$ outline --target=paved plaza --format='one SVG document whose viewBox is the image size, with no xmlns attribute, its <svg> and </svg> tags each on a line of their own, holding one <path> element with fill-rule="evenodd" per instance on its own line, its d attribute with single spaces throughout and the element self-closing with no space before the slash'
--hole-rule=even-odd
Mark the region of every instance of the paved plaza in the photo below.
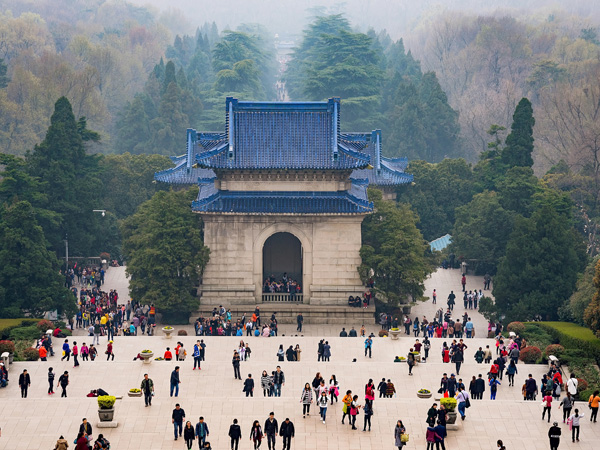
<svg viewBox="0 0 600 450">
<path fill-rule="evenodd" d="M 15 363 L 10 366 L 8 387 L 0 390 L 0 450 L 44 450 L 53 448 L 57 438 L 62 434 L 72 443 L 83 417 L 87 417 L 94 427 L 94 439 L 101 431 L 110 440 L 113 450 L 186 449 L 183 439 L 174 442 L 171 413 L 177 401 L 181 404 L 193 425 L 202 414 L 209 427 L 213 450 L 229 450 L 228 430 L 233 418 L 237 418 L 242 428 L 241 450 L 252 449 L 249 438 L 251 423 L 257 418 L 263 425 L 271 410 L 280 423 L 288 416 L 295 424 L 296 434 L 291 449 L 390 450 L 394 448 L 393 432 L 396 420 L 402 419 L 411 438 L 407 448 L 425 448 L 426 412 L 434 400 L 417 398 L 416 391 L 422 387 L 436 392 L 442 372 L 453 373 L 454 365 L 441 363 L 440 349 L 443 339 L 432 339 L 430 361 L 416 366 L 410 378 L 406 363 L 392 363 L 395 355 L 406 355 L 415 338 L 403 336 L 399 341 L 375 337 L 372 360 L 364 357 L 363 338 L 337 338 L 340 330 L 337 326 L 306 326 L 305 336 L 295 336 L 295 326 L 283 325 L 280 333 L 287 336 L 268 338 L 247 338 L 253 353 L 251 359 L 241 364 L 242 378 L 251 372 L 257 383 L 254 398 L 246 398 L 240 381 L 234 380 L 230 356 L 240 340 L 235 337 L 203 337 L 208 347 L 201 371 L 192 371 L 191 350 L 196 339 L 189 326 L 174 328 L 187 330 L 190 336 L 166 338 L 160 334 L 153 337 L 115 337 L 115 361 L 105 362 L 106 336 L 100 340 L 99 357 L 95 362 L 84 362 L 77 368 L 55 356 L 47 362 Z M 446 449 L 496 449 L 496 439 L 503 439 L 507 449 L 548 449 L 548 423 L 541 420 L 542 408 L 539 401 L 523 402 L 520 386 L 529 372 L 539 381 L 547 367 L 519 364 L 515 387 L 500 386 L 496 401 L 489 401 L 489 387 L 483 401 L 474 401 L 458 431 L 449 431 Z M 341 393 L 350 388 L 364 404 L 364 386 L 370 377 L 377 383 L 383 377 L 392 379 L 398 392 L 393 399 L 375 398 L 371 432 L 362 432 L 363 414 L 358 415 L 356 432 L 341 423 L 341 401 L 328 408 L 326 425 L 318 419 L 318 408 L 313 404 L 310 417 L 303 419 L 300 394 L 305 382 L 312 382 L 317 371 L 328 381 L 332 373 L 338 377 Z M 115 419 L 119 428 L 98 430 L 97 399 L 85 397 L 89 391 L 98 387 L 124 398 L 116 403 Z M 560 449 L 590 449 L 600 447 L 600 424 L 591 424 L 586 417 L 582 422 L 580 443 L 571 443 L 568 427 L 559 420 L 563 433 Z M 427 295 L 437 288 L 439 306 L 443 307 L 450 289 L 461 292 L 459 270 L 440 270 L 427 281 Z M 144 348 L 161 355 L 167 346 L 174 347 L 178 339 L 187 347 L 188 357 L 184 362 L 156 361 L 149 365 L 131 359 Z M 272 371 L 279 363 L 287 379 L 280 398 L 263 398 L 259 380 L 262 370 Z M 476 364 L 473 355 L 478 346 L 493 345 L 493 340 L 478 338 L 467 340 L 468 347 L 460 375 L 467 386 L 471 376 L 487 372 L 489 366 Z M 58 375 L 67 369 L 71 375 L 67 398 L 60 398 L 60 390 L 50 398 L 47 394 L 46 372 L 50 365 Z M 128 398 L 127 390 L 138 387 L 146 371 L 154 381 L 156 392 L 152 407 L 145 408 L 143 398 Z M 303 351 L 300 362 L 277 362 L 276 351 L 281 343 L 285 348 L 299 343 Z M 105 289 L 118 288 L 122 299 L 126 281 L 122 269 L 109 269 Z M 177 399 L 169 397 L 169 376 L 175 365 L 181 365 L 180 395 Z M 27 399 L 21 399 L 17 383 L 18 375 L 25 367 L 31 375 L 32 383 Z M 331 362 L 317 362 L 317 343 L 320 338 L 326 338 L 332 346 Z M 414 314 L 431 317 L 436 308 L 430 301 L 414 308 Z M 473 316 L 478 336 L 484 336 L 487 328 L 484 318 L 476 312 Z M 482 287 L 482 280 L 469 277 L 467 288 Z M 589 411 L 585 402 L 579 402 L 580 410 L 589 417 Z M 92 340 L 81 335 L 74 338 L 80 344 Z M 377 333 L 378 327 L 371 323 L 366 330 Z M 457 316 L 463 313 L 462 302 L 458 302 Z M 557 405 L 553 405 L 553 419 L 558 417 Z M 63 341 L 54 341 L 54 348 L 59 349 Z M 276 449 L 281 450 L 281 440 L 278 436 Z M 264 439 L 261 448 L 268 449 Z"/>
</svg>

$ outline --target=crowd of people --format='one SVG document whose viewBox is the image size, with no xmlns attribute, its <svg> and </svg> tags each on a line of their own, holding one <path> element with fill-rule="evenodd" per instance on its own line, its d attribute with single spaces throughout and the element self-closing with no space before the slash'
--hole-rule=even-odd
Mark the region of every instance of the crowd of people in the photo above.
<svg viewBox="0 0 600 450">
<path fill-rule="evenodd" d="M 302 287 L 300 282 L 289 277 L 287 273 L 283 273 L 282 277 L 278 281 L 273 274 L 266 278 L 263 284 L 263 293 L 285 293 L 289 294 L 293 298 L 297 294 L 302 294 Z"/>
</svg>

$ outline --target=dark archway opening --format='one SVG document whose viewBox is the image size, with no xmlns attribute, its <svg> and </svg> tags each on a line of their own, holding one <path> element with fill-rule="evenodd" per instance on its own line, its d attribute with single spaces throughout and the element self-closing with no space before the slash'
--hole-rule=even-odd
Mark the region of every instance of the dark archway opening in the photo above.
<svg viewBox="0 0 600 450">
<path fill-rule="evenodd" d="M 283 232 L 272 234 L 265 242 L 263 248 L 263 293 L 280 294 L 291 294 L 290 300 L 301 301 L 301 298 L 294 298 L 294 296 L 302 292 L 302 246 L 300 240 L 291 233 Z M 281 302 L 289 299 L 287 298 L 280 298 Z"/>
</svg>

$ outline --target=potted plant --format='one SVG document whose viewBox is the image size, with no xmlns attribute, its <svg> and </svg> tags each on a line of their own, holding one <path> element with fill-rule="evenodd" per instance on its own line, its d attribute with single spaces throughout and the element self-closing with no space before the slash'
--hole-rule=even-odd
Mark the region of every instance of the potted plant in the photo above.
<svg viewBox="0 0 600 450">
<path fill-rule="evenodd" d="M 419 363 L 420 361 L 421 363 L 420 352 L 413 351 L 412 354 L 413 354 L 415 358 L 415 362 Z"/>
<path fill-rule="evenodd" d="M 162 329 L 165 334 L 166 339 L 170 339 L 171 338 L 171 334 L 174 332 L 174 328 L 170 326 L 166 326 L 162 328 Z"/>
<path fill-rule="evenodd" d="M 154 355 L 154 353 L 150 350 L 147 349 L 140 352 L 140 356 L 142 357 L 143 361 L 143 363 L 148 364 L 150 364 Z"/>
<path fill-rule="evenodd" d="M 99 408 L 98 412 L 100 421 L 103 422 L 112 422 L 114 415 L 114 405 L 116 400 L 116 396 L 98 396 L 97 400 Z"/>
<path fill-rule="evenodd" d="M 141 389 L 133 388 L 128 391 L 128 396 L 131 397 L 140 397 L 142 396 L 142 392 Z"/>
<path fill-rule="evenodd" d="M 429 390 L 425 389 L 421 389 L 417 392 L 417 396 L 420 398 L 429 398 L 432 396 L 432 392 Z"/>
<path fill-rule="evenodd" d="M 399 328 L 391 328 L 389 332 L 392 340 L 398 340 L 401 332 Z"/>
<path fill-rule="evenodd" d="M 443 405 L 447 412 L 447 424 L 455 424 L 457 417 L 457 412 L 455 411 L 457 404 L 457 399 L 450 397 L 440 399 L 440 404 Z"/>
</svg>

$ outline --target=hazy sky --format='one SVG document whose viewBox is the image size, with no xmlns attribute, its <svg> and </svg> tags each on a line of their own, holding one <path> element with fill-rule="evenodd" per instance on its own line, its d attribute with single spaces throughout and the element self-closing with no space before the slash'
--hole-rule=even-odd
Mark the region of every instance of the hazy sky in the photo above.
<svg viewBox="0 0 600 450">
<path fill-rule="evenodd" d="M 348 0 L 344 1 L 330 0 L 128 0 L 139 5 L 150 5 L 162 11 L 178 9 L 186 19 L 187 24 L 181 23 L 181 33 L 189 32 L 205 22 L 215 21 L 221 30 L 228 26 L 234 28 L 241 23 L 262 23 L 270 30 L 283 36 L 287 34 L 298 34 L 316 12 L 343 13 L 348 17 L 353 25 L 365 32 L 370 26 L 377 30 L 386 29 L 392 38 L 407 37 L 406 34 L 444 11 L 462 11 L 483 14 L 511 14 L 517 16 L 525 15 L 543 20 L 551 13 L 562 12 L 574 12 L 593 19 L 600 17 L 600 0 Z"/>
</svg>

